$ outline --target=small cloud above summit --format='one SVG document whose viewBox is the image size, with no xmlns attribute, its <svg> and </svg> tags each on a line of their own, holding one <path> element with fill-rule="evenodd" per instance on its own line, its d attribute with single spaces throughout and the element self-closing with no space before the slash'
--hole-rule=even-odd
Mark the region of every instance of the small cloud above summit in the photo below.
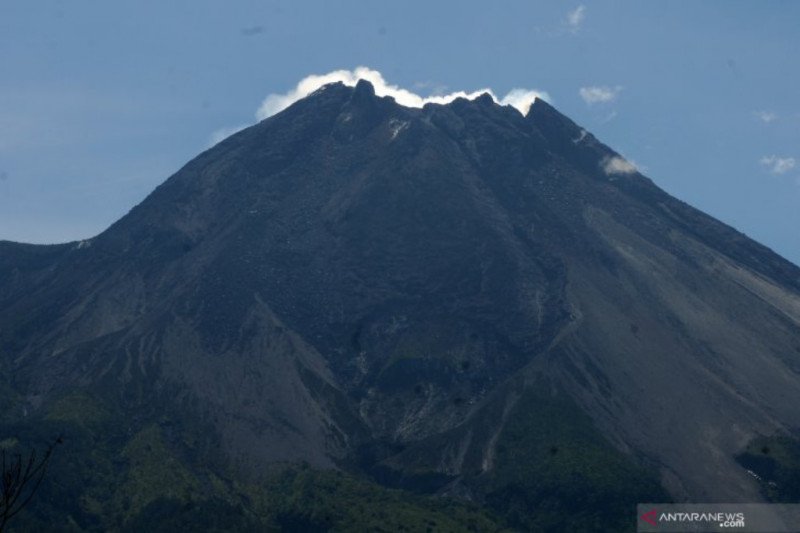
<svg viewBox="0 0 800 533">
<path fill-rule="evenodd" d="M 638 171 L 637 166 L 633 163 L 619 156 L 605 157 L 600 163 L 603 170 L 606 175 L 625 175 L 632 174 Z"/>
<path fill-rule="evenodd" d="M 616 99 L 617 96 L 622 89 L 621 86 L 612 87 L 606 86 L 591 86 L 587 87 L 581 87 L 579 90 L 579 94 L 586 104 L 591 105 L 597 103 L 608 103 Z"/>
<path fill-rule="evenodd" d="M 573 10 L 568 12 L 567 17 L 567 25 L 572 33 L 577 33 L 580 29 L 585 18 L 586 9 L 585 5 L 580 5 Z"/>
<path fill-rule="evenodd" d="M 549 101 L 549 96 L 544 92 L 533 90 L 515 88 L 508 92 L 503 98 L 498 101 L 497 97 L 490 91 L 486 91 L 490 94 L 495 101 L 501 105 L 509 105 L 517 109 L 521 114 L 525 115 L 529 112 L 530 107 L 537 98 L 541 98 L 542 100 Z"/>
<path fill-rule="evenodd" d="M 420 108 L 429 103 L 446 104 L 458 98 L 474 99 L 485 93 L 489 94 L 495 102 L 501 105 L 510 105 L 525 115 L 536 98 L 549 100 L 549 96 L 546 92 L 534 89 L 514 88 L 502 98 L 498 98 L 492 90 L 488 88 L 470 92 L 457 91 L 442 95 L 438 94 L 424 97 L 410 90 L 388 83 L 380 72 L 366 67 L 358 67 L 353 70 L 338 70 L 319 75 L 310 75 L 303 79 L 291 90 L 282 94 L 270 94 L 263 101 L 256 114 L 257 120 L 262 120 L 279 112 L 327 84 L 340 82 L 348 86 L 355 86 L 362 79 L 372 83 L 377 96 L 391 96 L 400 106 Z"/>
</svg>

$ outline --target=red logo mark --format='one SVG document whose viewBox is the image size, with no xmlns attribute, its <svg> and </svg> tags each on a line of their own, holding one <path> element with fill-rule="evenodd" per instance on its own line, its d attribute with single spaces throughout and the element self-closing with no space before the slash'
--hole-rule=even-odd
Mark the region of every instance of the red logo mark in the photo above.
<svg viewBox="0 0 800 533">
<path fill-rule="evenodd" d="M 656 518 L 658 512 L 654 509 L 645 513 L 640 516 L 641 519 L 651 525 L 655 526 L 657 525 Z"/>
</svg>

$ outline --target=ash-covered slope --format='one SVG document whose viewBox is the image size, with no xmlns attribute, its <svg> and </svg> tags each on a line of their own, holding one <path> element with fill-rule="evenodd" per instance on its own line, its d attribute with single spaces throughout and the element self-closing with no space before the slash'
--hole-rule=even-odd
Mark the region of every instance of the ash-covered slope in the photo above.
<svg viewBox="0 0 800 533">
<path fill-rule="evenodd" d="M 748 501 L 760 499 L 757 481 L 734 459 L 756 435 L 793 434 L 800 424 L 800 269 L 732 229 L 664 193 L 639 173 L 607 174 L 602 167 L 615 153 L 540 99 L 526 117 L 485 97 L 410 110 L 375 94 L 367 82 L 354 87 L 330 84 L 283 112 L 233 136 L 194 159 L 106 232 L 88 241 L 48 248 L 0 242 L 0 346 L 4 378 L 21 396 L 13 413 L 34 412 L 77 388 L 114 405 L 129 416 L 130 432 L 153 423 L 201 436 L 218 450 L 220 467 L 250 480 L 271 462 L 303 460 L 318 466 L 362 470 L 385 482 L 480 499 L 499 494 L 513 462 L 528 461 L 552 473 L 561 470 L 530 450 L 585 450 L 601 439 L 621 466 L 615 472 L 644 467 L 655 474 L 676 499 Z M 553 424 L 575 429 L 550 436 Z"/>
</svg>

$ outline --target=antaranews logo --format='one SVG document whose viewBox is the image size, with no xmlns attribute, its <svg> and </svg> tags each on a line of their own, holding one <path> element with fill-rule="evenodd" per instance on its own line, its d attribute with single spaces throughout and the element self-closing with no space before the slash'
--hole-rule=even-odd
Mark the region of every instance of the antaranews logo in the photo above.
<svg viewBox="0 0 800 533">
<path fill-rule="evenodd" d="M 707 532 L 730 532 L 745 533 L 769 531 L 775 533 L 798 533 L 797 525 L 800 521 L 800 504 L 756 504 L 752 503 L 730 504 L 679 504 L 652 503 L 637 505 L 637 529 L 638 533 Z"/>
<path fill-rule="evenodd" d="M 720 530 L 732 528 L 745 528 L 744 512 L 726 512 L 711 508 L 692 510 L 671 509 L 660 512 L 654 508 L 639 515 L 639 520 L 657 528 L 661 531 L 681 531 L 670 526 L 678 525 L 688 527 L 693 531 L 717 531 L 717 525 Z"/>
<path fill-rule="evenodd" d="M 640 515 L 640 520 L 657 527 L 657 509 L 652 509 Z"/>
</svg>

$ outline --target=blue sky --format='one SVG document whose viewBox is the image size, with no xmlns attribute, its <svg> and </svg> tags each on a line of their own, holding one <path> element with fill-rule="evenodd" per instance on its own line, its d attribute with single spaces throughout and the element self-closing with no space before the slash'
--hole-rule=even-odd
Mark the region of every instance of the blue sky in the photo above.
<svg viewBox="0 0 800 533">
<path fill-rule="evenodd" d="M 99 0 L 4 0 L 0 5 L 0 239 L 56 243 L 95 235 L 125 213 L 177 169 L 208 146 L 217 130 L 254 122 L 256 111 L 268 94 L 288 92 L 305 76 L 364 65 L 380 71 L 388 82 L 424 95 L 490 87 L 500 96 L 517 87 L 547 91 L 554 105 L 635 163 L 662 188 L 800 263 L 800 42 L 800 2 L 725 1 L 647 2 L 450 2 L 174 1 L 103 2 Z"/>
</svg>

